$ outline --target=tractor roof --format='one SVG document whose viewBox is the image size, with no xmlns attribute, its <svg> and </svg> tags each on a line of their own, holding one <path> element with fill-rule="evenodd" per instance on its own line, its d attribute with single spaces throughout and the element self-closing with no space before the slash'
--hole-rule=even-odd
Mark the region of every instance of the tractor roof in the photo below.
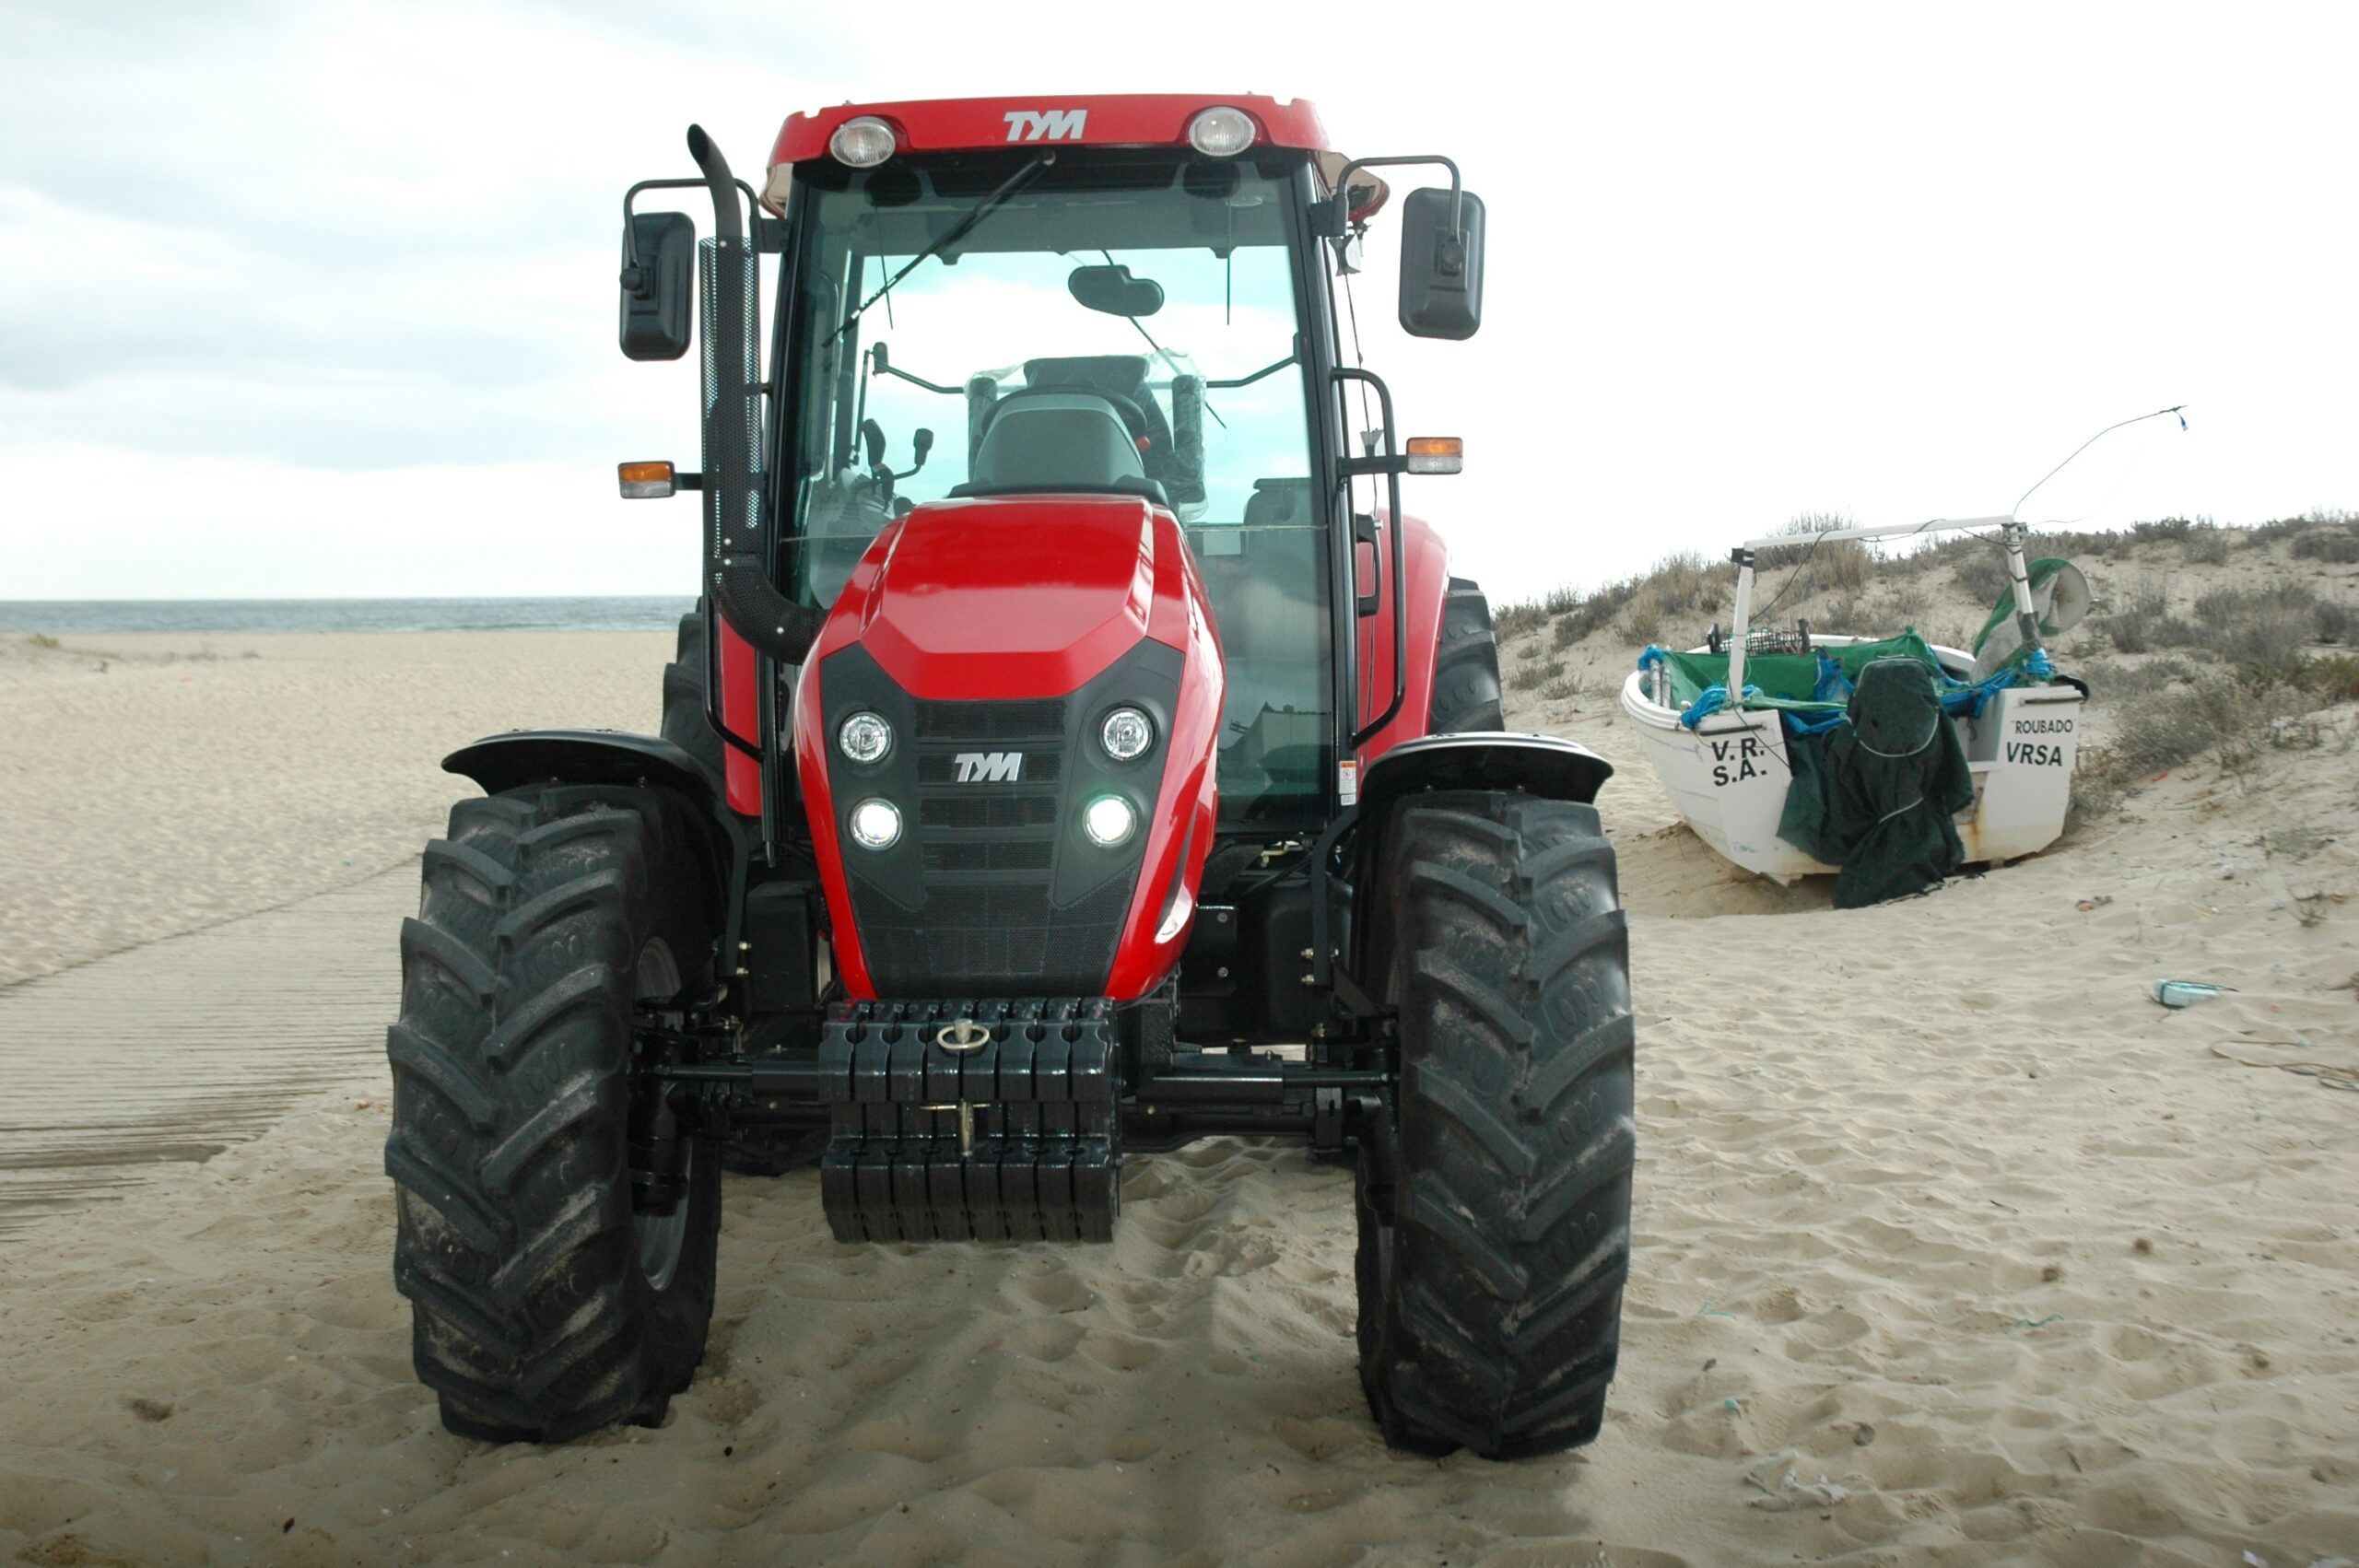
<svg viewBox="0 0 2359 1568">
<path fill-rule="evenodd" d="M 892 125 L 900 152 L 974 150 L 1043 140 L 1062 145 L 1187 147 L 1189 122 L 1201 110 L 1222 105 L 1242 110 L 1256 123 L 1257 144 L 1321 152 L 1332 150 L 1315 107 L 1305 99 L 1282 100 L 1256 95 L 1161 95 L 1039 96 L 851 104 L 790 115 L 780 130 L 770 161 L 771 167 L 826 157 L 831 135 L 845 120 L 872 115 Z"/>
</svg>

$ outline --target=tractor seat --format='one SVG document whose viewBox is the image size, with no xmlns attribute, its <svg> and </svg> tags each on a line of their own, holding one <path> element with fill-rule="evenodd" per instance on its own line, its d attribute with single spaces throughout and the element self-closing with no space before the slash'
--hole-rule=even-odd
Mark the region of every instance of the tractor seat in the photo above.
<svg viewBox="0 0 2359 1568">
<path fill-rule="evenodd" d="M 1161 484 L 1146 477 L 1135 440 L 1113 404 L 1093 392 L 1026 390 L 1003 400 L 993 410 L 969 466 L 970 479 L 952 487 L 950 495 L 964 497 L 1040 493 L 1105 493 L 1140 496 L 1168 509 L 1170 504 Z"/>
</svg>

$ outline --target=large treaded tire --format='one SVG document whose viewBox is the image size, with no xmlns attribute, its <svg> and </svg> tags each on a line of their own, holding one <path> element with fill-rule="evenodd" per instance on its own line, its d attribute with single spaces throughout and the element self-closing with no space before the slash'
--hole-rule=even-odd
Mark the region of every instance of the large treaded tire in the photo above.
<svg viewBox="0 0 2359 1568">
<path fill-rule="evenodd" d="M 712 1305 L 719 1218 L 719 1166 L 710 1151 L 690 1141 L 687 1192 L 671 1216 L 634 1217 L 628 1155 L 634 1002 L 708 989 L 717 896 L 710 849 L 685 806 L 659 791 L 550 785 L 457 803 L 446 837 L 426 847 L 419 916 L 403 922 L 403 1007 L 387 1037 L 394 1095 L 384 1167 L 397 1185 L 396 1287 L 412 1301 L 414 1364 L 454 1433 L 496 1441 L 561 1441 L 617 1422 L 657 1424 L 702 1357 Z"/>
<path fill-rule="evenodd" d="M 1359 1337 L 1363 1389 L 1389 1444 L 1429 1454 L 1462 1447 L 1502 1459 L 1573 1448 L 1597 1436 L 1617 1357 L 1621 1300 L 1627 1270 L 1635 1132 L 1626 930 L 1617 895 L 1614 856 L 1591 807 L 1498 791 L 1425 794 L 1394 808 L 1378 927 L 1389 929 L 1393 995 L 1400 1008 L 1401 1073 L 1394 1126 L 1377 1129 L 1362 1151 L 1357 1186 Z"/>
<path fill-rule="evenodd" d="M 720 777 L 725 774 L 726 743 L 710 722 L 707 713 L 707 671 L 704 638 L 705 603 L 700 600 L 698 611 L 683 617 L 677 630 L 675 661 L 665 666 L 663 680 L 663 711 L 660 737 L 679 745 Z"/>
<path fill-rule="evenodd" d="M 1504 730 L 1503 688 L 1496 637 L 1488 599 L 1473 580 L 1451 578 L 1438 638 L 1435 677 L 1426 732 L 1434 734 Z"/>
</svg>

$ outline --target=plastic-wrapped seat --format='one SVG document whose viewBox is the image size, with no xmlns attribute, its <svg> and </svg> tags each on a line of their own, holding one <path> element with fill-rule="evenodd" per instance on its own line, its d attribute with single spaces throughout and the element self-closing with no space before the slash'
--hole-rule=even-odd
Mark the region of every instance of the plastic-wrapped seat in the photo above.
<svg viewBox="0 0 2359 1568">
<path fill-rule="evenodd" d="M 1061 492 L 1105 492 L 1138 494 L 1167 507 L 1170 504 L 1159 484 L 1146 477 L 1136 443 L 1112 403 L 1092 392 L 1037 392 L 1027 390 L 1003 399 L 981 434 L 966 482 L 954 486 L 950 494 L 960 497 Z"/>
</svg>

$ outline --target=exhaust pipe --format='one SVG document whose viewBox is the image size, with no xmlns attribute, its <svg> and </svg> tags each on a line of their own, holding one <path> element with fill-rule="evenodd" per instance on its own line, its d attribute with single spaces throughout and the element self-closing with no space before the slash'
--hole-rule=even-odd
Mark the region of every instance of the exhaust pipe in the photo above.
<svg viewBox="0 0 2359 1568">
<path fill-rule="evenodd" d="M 723 619 L 762 654 L 783 663 L 800 664 L 815 640 L 824 618 L 820 612 L 780 594 L 768 572 L 771 521 L 765 516 L 757 333 L 756 330 L 757 276 L 751 245 L 745 232 L 734 180 L 721 150 L 700 126 L 690 126 L 687 145 L 711 194 L 715 217 L 714 238 L 699 246 L 703 395 L 702 457 L 707 589 Z"/>
</svg>

